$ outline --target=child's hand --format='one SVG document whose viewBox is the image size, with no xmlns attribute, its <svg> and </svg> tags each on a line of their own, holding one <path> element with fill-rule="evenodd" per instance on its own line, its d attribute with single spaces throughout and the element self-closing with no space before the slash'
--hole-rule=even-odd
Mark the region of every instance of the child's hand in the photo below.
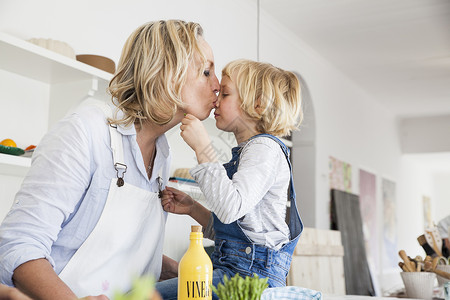
<svg viewBox="0 0 450 300">
<path fill-rule="evenodd" d="M 204 126 L 200 120 L 191 114 L 187 114 L 181 121 L 182 125 L 180 127 L 181 131 L 180 135 L 189 146 L 196 152 L 202 151 L 206 147 L 211 143 L 209 136 Z"/>
<path fill-rule="evenodd" d="M 204 126 L 200 120 L 191 114 L 187 114 L 181 121 L 182 125 L 180 127 L 181 131 L 180 135 L 184 140 L 195 152 L 199 163 L 210 162 L 216 161 L 216 154 L 214 148 L 213 148 L 208 134 Z"/>
<path fill-rule="evenodd" d="M 176 214 L 185 214 L 190 215 L 195 202 L 190 196 L 174 188 L 166 187 L 166 189 L 162 191 L 163 194 L 161 198 L 161 203 L 165 211 Z"/>
</svg>

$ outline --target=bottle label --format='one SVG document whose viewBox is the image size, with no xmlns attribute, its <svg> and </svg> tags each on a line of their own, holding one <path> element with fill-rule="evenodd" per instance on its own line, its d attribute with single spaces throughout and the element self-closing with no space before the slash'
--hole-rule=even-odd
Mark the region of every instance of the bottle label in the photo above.
<svg viewBox="0 0 450 300">
<path fill-rule="evenodd" d="M 210 286 L 212 285 L 212 281 L 186 281 L 185 286 L 185 295 L 186 295 L 188 299 L 200 299 L 207 298 L 211 296 L 211 290 Z"/>
</svg>

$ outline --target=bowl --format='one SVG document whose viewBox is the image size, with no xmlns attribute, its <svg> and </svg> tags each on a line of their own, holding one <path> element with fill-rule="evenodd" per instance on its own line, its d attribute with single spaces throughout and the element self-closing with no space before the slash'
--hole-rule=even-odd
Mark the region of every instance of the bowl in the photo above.
<svg viewBox="0 0 450 300">
<path fill-rule="evenodd" d="M 114 74 L 115 72 L 115 65 L 114 61 L 106 57 L 98 55 L 84 54 L 80 54 L 82 55 L 76 55 L 76 60 L 92 66 L 107 72 Z"/>
<path fill-rule="evenodd" d="M 416 298 L 420 299 L 431 300 L 433 296 L 433 291 L 436 279 L 436 274 L 429 272 L 401 272 L 401 277 L 404 283 L 407 297 L 412 298 Z"/>
<path fill-rule="evenodd" d="M 450 265 L 437 265 L 436 269 L 438 269 L 448 273 L 450 273 Z M 441 286 L 445 283 L 450 281 L 450 280 L 438 275 L 437 274 L 437 278 L 439 286 Z"/>
<path fill-rule="evenodd" d="M 50 39 L 40 38 L 32 38 L 27 41 L 29 42 L 52 51 L 73 59 L 75 59 L 75 53 L 72 47 L 70 46 L 66 43 L 62 41 Z"/>
</svg>

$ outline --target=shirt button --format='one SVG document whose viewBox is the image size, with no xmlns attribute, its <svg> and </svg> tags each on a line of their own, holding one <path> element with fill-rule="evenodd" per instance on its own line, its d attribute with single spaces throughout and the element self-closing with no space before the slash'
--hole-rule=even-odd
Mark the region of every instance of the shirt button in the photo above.
<svg viewBox="0 0 450 300">
<path fill-rule="evenodd" d="M 248 254 L 250 254 L 252 250 L 250 249 L 252 248 L 248 247 L 245 249 L 245 253 Z"/>
</svg>

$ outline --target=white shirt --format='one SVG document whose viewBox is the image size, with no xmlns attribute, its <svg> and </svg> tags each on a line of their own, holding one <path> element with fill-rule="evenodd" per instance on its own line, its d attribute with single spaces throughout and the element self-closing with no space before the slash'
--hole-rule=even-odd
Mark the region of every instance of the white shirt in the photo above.
<svg viewBox="0 0 450 300">
<path fill-rule="evenodd" d="M 15 199 L 13 206 L 0 227 L 0 282 L 12 286 L 12 272 L 22 263 L 39 258 L 47 258 L 58 275 L 75 252 L 82 244 L 93 229 L 99 219 L 106 201 L 111 179 L 116 177 L 110 145 L 110 135 L 105 115 L 99 107 L 88 105 L 82 105 L 77 110 L 60 121 L 40 142 L 32 158 L 32 165 Z M 140 149 L 136 141 L 135 126 L 123 127 L 118 125 L 118 131 L 123 135 L 124 159 L 128 167 L 123 180 L 133 185 L 154 192 L 158 192 L 157 172 L 152 173 L 152 179 L 148 179 Z M 158 137 L 156 144 L 157 151 L 153 170 L 163 170 L 163 182 L 167 183 L 170 161 L 170 151 L 165 135 Z"/>
<path fill-rule="evenodd" d="M 230 180 L 227 175 L 225 168 L 219 163 L 207 163 L 201 164 L 190 170 L 191 174 L 198 183 L 205 196 L 207 205 L 217 216 L 222 223 L 227 224 L 239 220 L 245 234 L 255 243 L 274 249 L 278 249 L 289 241 L 289 228 L 285 221 L 287 196 L 290 179 L 290 170 L 285 156 L 279 144 L 267 137 L 257 137 L 246 143 L 241 152 L 237 171 Z"/>
</svg>

